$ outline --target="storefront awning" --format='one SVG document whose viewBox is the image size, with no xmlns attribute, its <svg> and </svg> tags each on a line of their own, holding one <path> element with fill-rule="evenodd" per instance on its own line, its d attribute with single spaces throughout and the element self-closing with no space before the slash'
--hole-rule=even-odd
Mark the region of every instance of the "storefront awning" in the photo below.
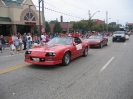
<svg viewBox="0 0 133 99">
<path fill-rule="evenodd" d="M 0 17 L 0 22 L 11 22 L 11 19 L 8 17 Z"/>
</svg>

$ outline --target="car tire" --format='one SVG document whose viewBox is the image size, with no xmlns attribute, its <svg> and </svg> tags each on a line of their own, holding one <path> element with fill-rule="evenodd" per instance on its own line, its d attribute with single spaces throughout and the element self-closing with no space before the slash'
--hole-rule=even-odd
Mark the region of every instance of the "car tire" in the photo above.
<svg viewBox="0 0 133 99">
<path fill-rule="evenodd" d="M 87 46 L 84 50 L 83 55 L 85 58 L 88 54 L 88 50 Z"/>
<path fill-rule="evenodd" d="M 114 39 L 112 39 L 112 42 L 114 42 Z"/>
<path fill-rule="evenodd" d="M 66 52 L 63 57 L 62 62 L 63 65 L 66 66 L 70 63 L 70 53 L 68 52 Z"/>
<path fill-rule="evenodd" d="M 100 45 L 100 48 L 104 47 L 103 46 L 102 42 Z"/>
</svg>

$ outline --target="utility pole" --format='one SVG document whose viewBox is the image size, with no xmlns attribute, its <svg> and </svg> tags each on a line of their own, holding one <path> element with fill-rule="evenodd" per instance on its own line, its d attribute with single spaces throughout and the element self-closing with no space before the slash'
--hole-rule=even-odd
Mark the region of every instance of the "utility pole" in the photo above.
<svg viewBox="0 0 133 99">
<path fill-rule="evenodd" d="M 91 31 L 91 20 L 94 15 L 98 12 L 99 12 L 101 11 L 96 11 L 95 13 L 91 15 L 90 10 L 88 11 L 89 19 L 89 31 Z"/>
<path fill-rule="evenodd" d="M 45 22 L 44 9 L 44 0 L 42 0 L 42 24 L 43 22 L 42 26 L 44 29 L 44 33 L 45 31 Z"/>
<path fill-rule="evenodd" d="M 104 18 L 103 30 L 104 32 L 105 28 L 105 26 L 104 28 L 105 24 L 105 20 Z"/>
<path fill-rule="evenodd" d="M 106 11 L 106 32 L 108 32 L 108 11 Z"/>
<path fill-rule="evenodd" d="M 40 4 L 41 0 L 39 0 L 39 33 L 41 38 L 41 19 L 40 16 L 41 18 L 40 11 Z"/>
<path fill-rule="evenodd" d="M 89 20 L 89 31 L 91 31 L 90 26 L 91 17 L 90 10 L 88 10 Z"/>
<path fill-rule="evenodd" d="M 89 21 L 91 18 L 90 9 L 89 11 L 88 9 Z"/>
</svg>

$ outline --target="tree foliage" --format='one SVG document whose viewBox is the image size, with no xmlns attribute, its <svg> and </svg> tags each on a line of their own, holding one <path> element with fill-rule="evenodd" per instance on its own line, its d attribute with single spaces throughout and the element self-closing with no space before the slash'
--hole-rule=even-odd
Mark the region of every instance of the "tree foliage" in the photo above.
<svg viewBox="0 0 133 99">
<path fill-rule="evenodd" d="M 108 24 L 104 24 L 94 25 L 92 20 L 87 20 L 89 21 L 78 21 L 73 23 L 73 29 L 76 30 L 90 31 L 97 31 L 102 32 L 103 31 L 107 31 L 107 27 L 108 27 L 108 31 L 114 31 L 119 30 L 119 27 L 115 27 L 114 28 L 114 24 L 116 26 L 116 23 L 115 22 L 111 22 L 113 23 L 106 25 Z"/>
<path fill-rule="evenodd" d="M 48 22 L 46 20 L 45 25 L 45 32 L 48 32 L 46 33 L 50 32 L 50 27 Z"/>
<path fill-rule="evenodd" d="M 48 22 L 54 24 L 59 21 L 55 20 L 51 20 L 52 21 Z"/>
<path fill-rule="evenodd" d="M 61 27 L 59 22 L 56 22 L 54 27 L 54 31 L 55 33 L 58 32 L 58 33 L 62 32 L 63 28 L 62 30 L 62 27 Z"/>
<path fill-rule="evenodd" d="M 80 30 L 86 31 L 90 30 L 90 27 L 91 29 L 93 25 L 93 21 L 91 20 L 85 21 L 84 20 L 80 21 L 74 22 L 73 27 L 75 31 Z"/>
</svg>

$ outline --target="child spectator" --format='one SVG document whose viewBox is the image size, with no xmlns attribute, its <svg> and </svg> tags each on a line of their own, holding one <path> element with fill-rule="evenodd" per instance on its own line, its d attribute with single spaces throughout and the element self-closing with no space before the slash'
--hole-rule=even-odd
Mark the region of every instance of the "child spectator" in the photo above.
<svg viewBox="0 0 133 99">
<path fill-rule="evenodd" d="M 28 50 L 31 49 L 32 45 L 31 38 L 29 36 L 27 42 Z"/>
<path fill-rule="evenodd" d="M 34 46 L 37 46 L 40 42 L 38 38 L 37 37 L 36 35 L 34 38 Z"/>
<path fill-rule="evenodd" d="M 22 50 L 22 44 L 23 44 L 21 35 L 19 35 L 18 38 L 20 50 L 20 52 L 24 52 Z"/>
<path fill-rule="evenodd" d="M 39 44 L 41 46 L 43 46 L 45 42 L 44 43 L 42 37 Z"/>
</svg>

